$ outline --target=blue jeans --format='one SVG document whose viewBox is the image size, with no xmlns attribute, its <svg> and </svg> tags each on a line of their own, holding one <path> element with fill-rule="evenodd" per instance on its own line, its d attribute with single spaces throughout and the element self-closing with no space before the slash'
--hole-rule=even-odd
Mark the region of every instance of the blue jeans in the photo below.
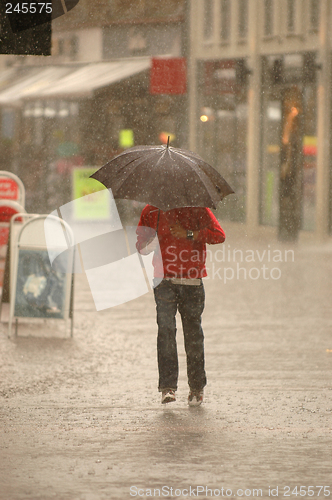
<svg viewBox="0 0 332 500">
<path fill-rule="evenodd" d="M 164 279 L 154 290 L 157 312 L 158 334 L 157 343 L 159 378 L 159 391 L 169 388 L 176 390 L 178 379 L 178 360 L 176 338 L 176 321 L 175 317 L 178 309 L 181 317 L 184 335 L 184 341 L 187 360 L 187 372 L 189 387 L 193 390 L 201 390 L 206 384 L 206 376 L 204 366 L 204 337 L 201 325 L 201 316 L 204 309 L 205 295 L 203 283 L 197 286 L 176 284 Z"/>
</svg>

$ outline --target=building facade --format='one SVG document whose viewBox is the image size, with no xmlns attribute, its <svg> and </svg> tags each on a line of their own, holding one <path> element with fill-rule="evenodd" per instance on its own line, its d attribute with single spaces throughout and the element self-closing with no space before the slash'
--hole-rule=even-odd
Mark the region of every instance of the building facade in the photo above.
<svg viewBox="0 0 332 500">
<path fill-rule="evenodd" d="M 327 0 L 191 0 L 190 5 L 189 110 L 189 140 L 191 149 L 197 150 L 224 174 L 237 194 L 225 200 L 223 210 L 233 220 L 245 222 L 250 233 L 255 234 L 264 226 L 274 227 L 281 240 L 295 240 L 305 231 L 320 239 L 328 238 L 332 232 L 331 183 L 331 53 L 331 2 Z"/>
<path fill-rule="evenodd" d="M 186 20 L 184 0 L 171 0 L 162 4 L 159 0 L 140 0 L 136 2 L 125 0 L 98 0 L 92 5 L 88 0 L 80 0 L 79 4 L 65 15 L 52 22 L 52 55 L 48 57 L 1 55 L 3 70 L 0 75 L 0 161 L 2 169 L 13 171 L 22 179 L 27 188 L 27 208 L 31 211 L 45 211 L 70 200 L 70 173 L 73 165 L 100 166 L 127 147 L 137 144 L 158 144 L 171 134 L 174 145 L 184 145 L 187 135 L 186 107 L 187 103 L 186 85 L 179 86 L 176 77 L 172 85 L 162 86 L 175 67 L 185 83 Z M 165 69 L 158 70 L 158 60 Z M 169 61 L 171 65 L 169 72 L 167 66 Z M 62 200 L 60 193 L 66 193 Z M 47 189 L 42 188 L 46 181 Z"/>
</svg>

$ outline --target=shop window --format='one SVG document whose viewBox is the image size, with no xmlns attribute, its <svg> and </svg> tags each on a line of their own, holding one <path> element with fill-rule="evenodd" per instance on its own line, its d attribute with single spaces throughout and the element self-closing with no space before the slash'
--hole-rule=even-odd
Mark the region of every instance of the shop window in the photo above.
<svg viewBox="0 0 332 500">
<path fill-rule="evenodd" d="M 14 110 L 8 109 L 4 109 L 2 110 L 1 123 L 1 134 L 3 138 L 8 139 L 12 139 L 14 138 L 15 128 L 15 114 Z"/>
<path fill-rule="evenodd" d="M 272 36 L 274 33 L 274 0 L 264 0 L 264 35 L 267 36 Z"/>
<path fill-rule="evenodd" d="M 300 8 L 301 4 L 299 4 L 298 0 L 287 0 L 287 7 L 286 12 L 287 16 L 286 23 L 286 28 L 287 34 L 300 34 L 302 30 L 301 27 L 301 20 L 300 18 L 301 14 L 301 10 Z"/>
<path fill-rule="evenodd" d="M 147 39 L 145 35 L 136 27 L 134 27 L 129 30 L 128 35 L 128 51 L 133 55 L 137 55 L 137 56 L 146 54 L 147 48 Z"/>
<path fill-rule="evenodd" d="M 297 0 L 287 0 L 287 33 L 290 35 L 294 34 L 295 35 L 300 33 L 301 32 L 300 19 L 300 7 Z"/>
<path fill-rule="evenodd" d="M 239 77 L 239 60 L 224 59 L 226 60 L 216 60 L 202 61 L 199 67 L 199 85 L 202 90 L 199 98 L 197 124 L 198 129 L 197 140 L 197 150 L 207 162 L 214 166 L 223 175 L 233 188 L 236 194 L 229 197 L 222 204 L 222 216 L 242 223 L 245 219 L 246 194 L 247 122 L 247 82 Z"/>
<path fill-rule="evenodd" d="M 239 39 L 245 39 L 247 38 L 248 30 L 248 0 L 239 0 L 238 3 L 238 33 Z"/>
<path fill-rule="evenodd" d="M 288 33 L 294 33 L 296 30 L 296 0 L 287 0 L 287 29 Z"/>
<path fill-rule="evenodd" d="M 47 100 L 45 101 L 37 101 L 33 103 L 27 103 L 23 110 L 23 117 L 32 117 L 37 118 L 41 117 L 48 118 L 62 118 L 70 116 L 78 116 L 79 107 L 78 103 L 74 102 L 60 101 Z"/>
<path fill-rule="evenodd" d="M 64 54 L 65 48 L 65 43 L 64 39 L 59 39 L 58 42 L 58 51 L 57 55 L 61 56 L 62 55 Z"/>
<path fill-rule="evenodd" d="M 230 0 L 221 0 L 220 7 L 220 39 L 225 42 L 229 40 L 230 36 Z"/>
<path fill-rule="evenodd" d="M 315 218 L 317 143 L 317 85 L 315 79 L 306 77 L 308 60 L 315 55 L 294 53 L 286 56 L 269 56 L 263 59 L 262 127 L 262 136 L 260 194 L 260 222 L 264 225 L 270 225 L 279 227 L 279 238 L 284 239 L 296 239 L 298 229 L 309 230 L 315 230 Z M 277 65 L 281 70 L 282 77 L 275 78 Z"/>
<path fill-rule="evenodd" d="M 71 59 L 76 60 L 78 55 L 79 43 L 78 37 L 77 36 L 73 36 L 70 40 L 69 54 L 71 58 Z"/>
<path fill-rule="evenodd" d="M 44 117 L 47 118 L 54 118 L 56 115 L 56 103 L 53 101 L 46 101 L 44 105 Z"/>
<path fill-rule="evenodd" d="M 320 0 L 311 0 L 310 3 L 310 29 L 313 31 L 318 31 L 319 27 L 320 9 Z"/>
<path fill-rule="evenodd" d="M 78 37 L 74 35 L 70 38 L 54 38 L 52 41 L 52 56 L 67 56 L 72 60 L 76 60 L 77 58 L 79 47 L 79 42 Z"/>
<path fill-rule="evenodd" d="M 51 49 L 52 56 L 56 56 L 58 53 L 58 39 L 57 39 L 53 37 L 52 38 L 52 51 Z"/>
<path fill-rule="evenodd" d="M 204 28 L 203 32 L 205 41 L 206 40 L 210 40 L 212 38 L 213 32 L 213 0 L 204 0 Z"/>
</svg>

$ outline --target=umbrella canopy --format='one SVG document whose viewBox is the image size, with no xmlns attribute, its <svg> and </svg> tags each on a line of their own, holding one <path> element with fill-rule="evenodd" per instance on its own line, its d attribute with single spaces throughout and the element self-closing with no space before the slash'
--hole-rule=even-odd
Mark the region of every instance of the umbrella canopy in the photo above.
<svg viewBox="0 0 332 500">
<path fill-rule="evenodd" d="M 112 191 L 114 198 L 119 199 L 129 199 L 144 202 L 155 206 L 165 211 L 175 208 L 184 207 L 203 207 L 216 208 L 218 203 L 227 195 L 234 192 L 224 179 L 213 167 L 208 164 L 196 153 L 177 148 L 167 146 L 136 146 L 126 150 L 95 172 L 91 177 L 99 181 Z"/>
</svg>

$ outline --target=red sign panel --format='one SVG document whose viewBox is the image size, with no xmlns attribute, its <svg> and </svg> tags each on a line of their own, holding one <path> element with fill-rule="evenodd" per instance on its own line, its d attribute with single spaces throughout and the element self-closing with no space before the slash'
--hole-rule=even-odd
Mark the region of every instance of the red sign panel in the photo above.
<svg viewBox="0 0 332 500">
<path fill-rule="evenodd" d="M 0 199 L 18 200 L 19 196 L 19 189 L 18 185 L 15 181 L 14 179 L 8 178 L 0 177 Z"/>
<path fill-rule="evenodd" d="M 152 63 L 150 77 L 150 93 L 153 94 L 181 95 L 187 93 L 187 77 L 186 58 L 152 58 Z"/>
</svg>

